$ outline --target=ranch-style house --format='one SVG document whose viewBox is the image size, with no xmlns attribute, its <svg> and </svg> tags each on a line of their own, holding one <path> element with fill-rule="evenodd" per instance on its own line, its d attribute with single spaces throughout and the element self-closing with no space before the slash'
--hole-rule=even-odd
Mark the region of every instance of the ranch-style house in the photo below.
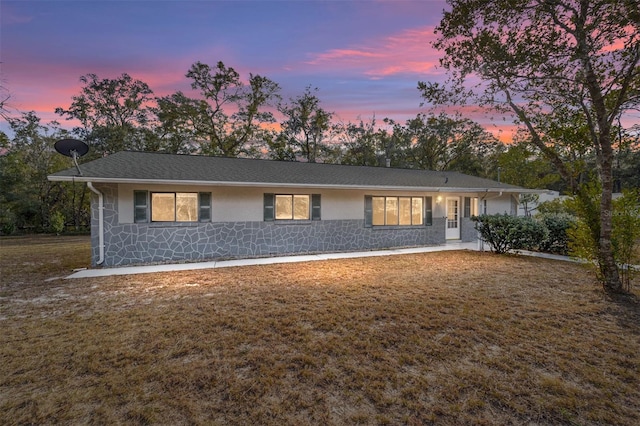
<svg viewBox="0 0 640 426">
<path fill-rule="evenodd" d="M 502 213 L 517 214 L 517 199 L 520 193 L 537 191 L 454 172 L 450 172 L 232 158 L 123 151 L 54 174 L 48 176 L 51 181 L 85 182 L 92 191 L 91 208 L 92 265 L 109 267 L 133 264 L 192 261 L 345 251 L 358 251 L 443 244 L 451 240 L 469 242 L 477 239 L 471 215 Z"/>
</svg>

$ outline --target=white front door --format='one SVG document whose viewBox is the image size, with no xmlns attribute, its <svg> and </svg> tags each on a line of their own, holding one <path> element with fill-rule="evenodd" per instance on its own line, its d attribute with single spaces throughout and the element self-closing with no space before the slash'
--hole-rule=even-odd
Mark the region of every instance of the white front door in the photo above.
<svg viewBox="0 0 640 426">
<path fill-rule="evenodd" d="M 460 239 L 460 228 L 459 201 L 459 197 L 446 197 L 446 227 L 445 238 L 448 240 L 455 240 Z"/>
</svg>

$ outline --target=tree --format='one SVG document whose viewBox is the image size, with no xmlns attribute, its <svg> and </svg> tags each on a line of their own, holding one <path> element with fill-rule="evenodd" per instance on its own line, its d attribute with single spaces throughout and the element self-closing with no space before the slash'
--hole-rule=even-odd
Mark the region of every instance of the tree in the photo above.
<svg viewBox="0 0 640 426">
<path fill-rule="evenodd" d="M 534 146 L 529 143 L 527 139 L 520 139 L 519 141 L 515 141 L 499 155 L 497 160 L 500 170 L 500 177 L 502 182 L 527 188 L 546 189 L 558 189 L 557 184 L 561 179 L 558 173 L 553 170 L 552 164 L 540 156 Z M 540 198 L 538 194 L 521 194 L 519 197 L 519 203 L 524 210 L 524 216 L 530 216 L 533 211 L 537 210 Z"/>
<path fill-rule="evenodd" d="M 54 141 L 66 136 L 66 132 L 61 129 L 55 121 L 48 126 L 42 124 L 34 112 L 24 113 L 21 118 L 10 119 L 9 123 L 15 135 L 11 142 L 5 143 L 7 152 L 0 157 L 0 226 L 3 233 L 10 233 L 17 229 L 36 231 L 44 231 L 51 230 L 52 224 L 51 218 L 55 215 L 61 218 L 62 223 L 72 223 L 78 227 L 87 225 L 89 219 L 87 214 L 88 199 L 84 185 L 64 184 L 47 181 L 47 175 L 69 166 L 66 158 L 56 153 L 53 149 Z"/>
<path fill-rule="evenodd" d="M 376 166 L 380 165 L 380 160 L 381 131 L 376 128 L 376 120 L 374 118 L 367 122 L 360 120 L 358 124 L 348 123 L 340 126 L 337 139 L 341 143 L 343 151 L 340 162 L 347 165 Z"/>
<path fill-rule="evenodd" d="M 411 147 L 407 153 L 409 157 L 413 167 L 430 170 L 453 170 L 474 175 L 481 175 L 488 156 L 496 150 L 500 144 L 494 137 L 478 124 L 471 120 L 459 117 L 452 117 L 442 113 L 438 115 L 430 114 L 419 114 L 414 118 L 407 121 L 406 126 L 393 130 L 405 133 L 411 142 Z"/>
<path fill-rule="evenodd" d="M 403 168 L 410 168 L 412 164 L 412 160 L 408 154 L 411 148 L 412 141 L 410 135 L 404 130 L 404 126 L 392 119 L 386 118 L 382 121 L 387 125 L 387 129 L 382 129 L 379 133 L 379 149 L 381 153 L 381 160 L 390 167 Z"/>
<path fill-rule="evenodd" d="M 637 264 L 638 258 L 637 242 L 640 237 L 640 193 L 636 191 L 630 191 L 624 190 L 622 196 L 613 201 L 613 222 L 612 243 L 614 260 L 621 266 L 620 274 L 623 287 L 628 292 L 631 287 L 631 277 L 634 271 L 633 265 Z M 585 189 L 576 196 L 567 200 L 566 204 L 569 209 L 574 212 L 578 220 L 568 231 L 570 237 L 569 248 L 573 256 L 586 260 L 588 265 L 596 267 L 596 275 L 602 274 L 602 268 L 593 263 L 593 259 L 597 258 L 599 233 L 598 229 L 598 199 L 601 192 L 598 182 L 591 182 L 585 185 Z"/>
<path fill-rule="evenodd" d="M 318 160 L 322 159 L 324 154 L 329 150 L 327 139 L 331 129 L 331 121 L 333 114 L 323 109 L 320 105 L 320 100 L 315 93 L 318 89 L 312 89 L 309 85 L 303 94 L 295 98 L 291 98 L 288 103 L 280 103 L 277 109 L 284 115 L 285 119 L 281 124 L 281 132 L 287 144 L 295 154 L 309 162 L 314 163 Z"/>
<path fill-rule="evenodd" d="M 544 132 L 550 123 L 562 123 L 567 112 L 580 119 L 580 126 L 587 130 L 581 143 L 593 150 L 597 164 L 598 179 L 602 189 L 600 196 L 597 221 L 599 230 L 597 259 L 605 289 L 614 292 L 622 291 L 622 285 L 612 249 L 612 174 L 614 121 L 640 103 L 640 8 L 637 0 L 448 0 L 452 10 L 445 13 L 437 28 L 438 36 L 435 47 L 445 52 L 440 64 L 450 73 L 449 86 L 433 83 L 418 83 L 426 100 L 436 103 L 466 102 L 470 97 L 480 104 L 513 113 L 517 121 L 528 130 L 532 142 L 550 161 L 567 182 L 573 181 L 571 167 L 554 149 L 558 140 L 552 140 Z M 473 87 L 468 87 L 471 81 L 481 82 Z"/>
<path fill-rule="evenodd" d="M 498 157 L 498 164 L 500 168 L 502 182 L 527 188 L 548 189 L 552 189 L 560 179 L 559 175 L 553 168 L 550 162 L 546 161 L 528 141 L 524 140 L 519 142 L 515 142 L 506 148 Z"/>
<path fill-rule="evenodd" d="M 176 141 L 188 137 L 199 143 L 201 152 L 208 155 L 218 155 L 228 157 L 236 157 L 241 154 L 247 156 L 257 156 L 264 137 L 264 125 L 275 122 L 274 114 L 266 109 L 279 99 L 278 93 L 280 89 L 278 84 L 263 76 L 250 74 L 248 85 L 243 83 L 238 72 L 219 61 L 215 68 L 200 62 L 195 62 L 185 76 L 192 80 L 191 89 L 199 91 L 199 99 L 190 98 L 180 92 L 158 99 L 156 113 L 161 125 L 161 132 Z"/>
<path fill-rule="evenodd" d="M 148 104 L 151 102 L 153 93 L 147 84 L 124 73 L 116 79 L 104 79 L 100 80 L 96 74 L 90 74 L 80 77 L 80 81 L 84 84 L 80 95 L 74 96 L 71 106 L 66 110 L 60 107 L 56 108 L 56 113 L 68 119 L 78 120 L 82 126 L 74 129 L 74 133 L 93 147 L 93 156 L 106 155 L 122 150 L 129 149 L 146 150 L 144 143 L 147 139 L 141 130 L 148 126 L 150 119 L 150 112 Z"/>
<path fill-rule="evenodd" d="M 636 132 L 635 136 L 631 131 L 625 131 L 621 125 L 617 125 L 618 131 L 615 145 L 614 176 L 614 192 L 621 192 L 625 189 L 640 188 L 640 133 Z"/>
<path fill-rule="evenodd" d="M 8 103 L 11 97 L 11 96 L 8 90 L 4 85 L 0 84 L 0 118 L 2 118 L 8 121 Z"/>
<path fill-rule="evenodd" d="M 272 131 L 264 133 L 264 138 L 267 148 L 267 157 L 272 160 L 283 161 L 296 161 L 296 154 L 292 146 L 289 145 L 286 135 L 281 132 Z"/>
</svg>

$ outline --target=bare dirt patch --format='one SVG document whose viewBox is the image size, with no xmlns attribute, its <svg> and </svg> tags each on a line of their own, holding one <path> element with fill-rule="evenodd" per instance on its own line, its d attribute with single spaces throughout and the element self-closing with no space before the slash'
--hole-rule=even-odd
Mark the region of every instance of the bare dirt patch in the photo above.
<svg viewBox="0 0 640 426">
<path fill-rule="evenodd" d="M 640 423 L 640 305 L 634 296 L 610 299 L 582 266 L 542 259 L 469 252 L 450 252 L 88 279 L 44 281 L 82 265 L 62 265 L 67 250 L 87 251 L 84 262 L 88 263 L 88 242 L 59 238 L 50 252 L 37 239 L 11 245 L 0 239 L 1 252 L 0 416 L 2 423 L 265 424 L 609 424 L 632 425 Z M 26 252 L 41 253 L 38 267 L 24 266 Z"/>
</svg>

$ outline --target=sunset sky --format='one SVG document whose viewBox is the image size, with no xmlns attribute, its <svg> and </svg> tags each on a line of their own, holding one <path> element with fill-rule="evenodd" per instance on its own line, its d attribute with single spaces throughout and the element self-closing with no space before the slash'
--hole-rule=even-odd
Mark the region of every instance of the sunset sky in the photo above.
<svg viewBox="0 0 640 426">
<path fill-rule="evenodd" d="M 403 122 L 423 111 L 417 85 L 418 81 L 443 81 L 445 73 L 437 67 L 440 54 L 431 47 L 436 27 L 447 4 L 438 0 L 335 0 L 331 1 L 305 0 L 290 1 L 282 0 L 117 1 L 80 0 L 74 1 L 1 1 L 0 6 L 0 65 L 2 84 L 11 94 L 9 106 L 13 115 L 34 110 L 44 123 L 56 119 L 67 128 L 72 125 L 54 113 L 56 107 L 69 108 L 72 96 L 81 91 L 80 75 L 95 73 L 101 79 L 116 78 L 124 72 L 148 84 L 158 97 L 182 90 L 189 96 L 196 96 L 184 74 L 197 60 L 214 66 L 219 60 L 238 71 L 244 80 L 252 73 L 268 77 L 281 85 L 283 99 L 300 96 L 307 86 L 317 87 L 321 105 L 325 110 L 335 113 L 334 121 L 351 121 L 390 118 Z M 509 121 L 491 120 L 472 108 L 464 112 L 494 133 L 509 126 Z M 0 130 L 8 131 L 7 123 L 0 120 Z M 500 137 L 504 140 L 510 139 L 508 132 Z"/>
</svg>

